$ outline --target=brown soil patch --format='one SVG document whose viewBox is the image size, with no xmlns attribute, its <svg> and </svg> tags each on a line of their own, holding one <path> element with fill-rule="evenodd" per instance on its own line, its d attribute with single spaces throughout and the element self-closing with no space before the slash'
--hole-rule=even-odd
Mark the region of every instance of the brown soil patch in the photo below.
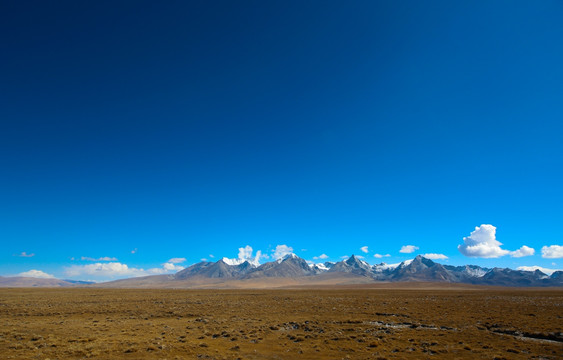
<svg viewBox="0 0 563 360">
<path fill-rule="evenodd" d="M 2 359 L 195 359 L 413 359 L 430 358 L 461 359 L 560 359 L 563 353 L 563 290 L 497 289 L 366 289 L 250 290 L 142 290 L 75 288 L 71 289 L 2 289 L 0 293 L 0 352 Z"/>
</svg>

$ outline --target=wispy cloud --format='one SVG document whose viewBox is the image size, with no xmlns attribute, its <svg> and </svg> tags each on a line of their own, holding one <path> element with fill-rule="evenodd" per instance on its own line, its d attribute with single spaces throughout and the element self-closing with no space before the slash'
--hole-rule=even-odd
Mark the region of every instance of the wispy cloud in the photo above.
<svg viewBox="0 0 563 360">
<path fill-rule="evenodd" d="M 404 245 L 406 246 L 402 246 L 399 252 L 402 253 L 413 253 L 415 251 L 419 249 L 419 247 L 412 245 Z"/>
<path fill-rule="evenodd" d="M 80 259 L 83 261 L 118 261 L 118 259 L 114 257 L 105 257 L 95 258 L 82 256 Z"/>
<path fill-rule="evenodd" d="M 55 278 L 53 275 L 46 273 L 40 270 L 29 270 L 29 271 L 18 274 L 18 276 L 26 277 L 43 278 Z"/>
<path fill-rule="evenodd" d="M 177 265 L 173 263 L 169 262 L 162 264 L 162 268 L 152 268 L 147 270 L 147 273 L 152 274 L 163 274 L 173 272 L 177 272 L 182 270 L 186 267 L 179 265 Z"/>
<path fill-rule="evenodd" d="M 313 257 L 313 259 L 317 260 L 322 259 L 327 259 L 329 256 L 323 253 L 324 254 L 322 254 L 318 256 Z"/>
<path fill-rule="evenodd" d="M 182 263 L 186 261 L 186 258 L 172 258 L 167 261 L 169 263 L 175 264 Z"/>
<path fill-rule="evenodd" d="M 369 246 L 364 246 L 359 249 L 363 252 L 366 253 L 367 253 L 369 252 L 368 247 Z"/>
<path fill-rule="evenodd" d="M 135 254 L 136 253 L 138 249 L 136 248 L 132 250 L 131 249 L 131 254 Z"/>
<path fill-rule="evenodd" d="M 379 254 L 377 253 L 373 255 L 374 258 L 378 258 L 389 257 L 392 255 L 388 254 Z"/>
<path fill-rule="evenodd" d="M 550 246 L 543 246 L 541 250 L 543 259 L 544 258 L 563 258 L 563 246 L 557 245 L 552 245 Z"/>
<path fill-rule="evenodd" d="M 29 254 L 25 252 L 21 252 L 20 254 L 14 256 L 23 257 L 31 257 L 36 256 L 34 255 L 36 254 L 32 253 Z"/>
</svg>

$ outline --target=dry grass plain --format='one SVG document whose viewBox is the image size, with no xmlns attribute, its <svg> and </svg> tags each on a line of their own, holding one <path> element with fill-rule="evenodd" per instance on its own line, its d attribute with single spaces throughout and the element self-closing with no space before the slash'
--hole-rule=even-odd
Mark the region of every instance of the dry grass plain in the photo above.
<svg viewBox="0 0 563 360">
<path fill-rule="evenodd" d="M 2 359 L 293 359 L 411 359 L 432 358 L 457 359 L 562 359 L 563 353 L 563 289 L 423 289 L 350 288 L 290 290 L 140 290 L 76 288 L 68 289 L 15 289 L 0 289 L 0 353 Z"/>
</svg>

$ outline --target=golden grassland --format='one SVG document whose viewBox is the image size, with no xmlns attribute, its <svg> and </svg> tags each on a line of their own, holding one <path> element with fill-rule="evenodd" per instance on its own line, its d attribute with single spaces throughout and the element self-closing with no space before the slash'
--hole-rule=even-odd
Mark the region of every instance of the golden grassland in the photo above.
<svg viewBox="0 0 563 360">
<path fill-rule="evenodd" d="M 563 289 L 436 288 L 430 289 L 416 286 L 410 289 L 390 288 L 350 288 L 279 290 L 199 290 L 103 289 L 81 288 L 51 289 L 24 288 L 0 289 L 0 353 L 2 359 L 293 359 L 412 359 L 431 358 L 454 359 L 562 359 L 563 352 Z"/>
</svg>

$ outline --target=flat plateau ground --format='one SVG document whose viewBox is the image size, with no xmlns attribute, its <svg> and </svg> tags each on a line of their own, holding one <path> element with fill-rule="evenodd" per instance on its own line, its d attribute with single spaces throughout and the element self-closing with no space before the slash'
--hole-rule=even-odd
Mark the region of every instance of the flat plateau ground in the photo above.
<svg viewBox="0 0 563 360">
<path fill-rule="evenodd" d="M 100 289 L 84 288 L 58 289 L 0 289 L 0 353 L 2 359 L 207 359 L 409 359 L 434 358 L 457 359 L 563 359 L 563 289 L 431 288 L 415 286 L 411 288 L 353 288 L 269 290 L 201 290 Z"/>
</svg>

